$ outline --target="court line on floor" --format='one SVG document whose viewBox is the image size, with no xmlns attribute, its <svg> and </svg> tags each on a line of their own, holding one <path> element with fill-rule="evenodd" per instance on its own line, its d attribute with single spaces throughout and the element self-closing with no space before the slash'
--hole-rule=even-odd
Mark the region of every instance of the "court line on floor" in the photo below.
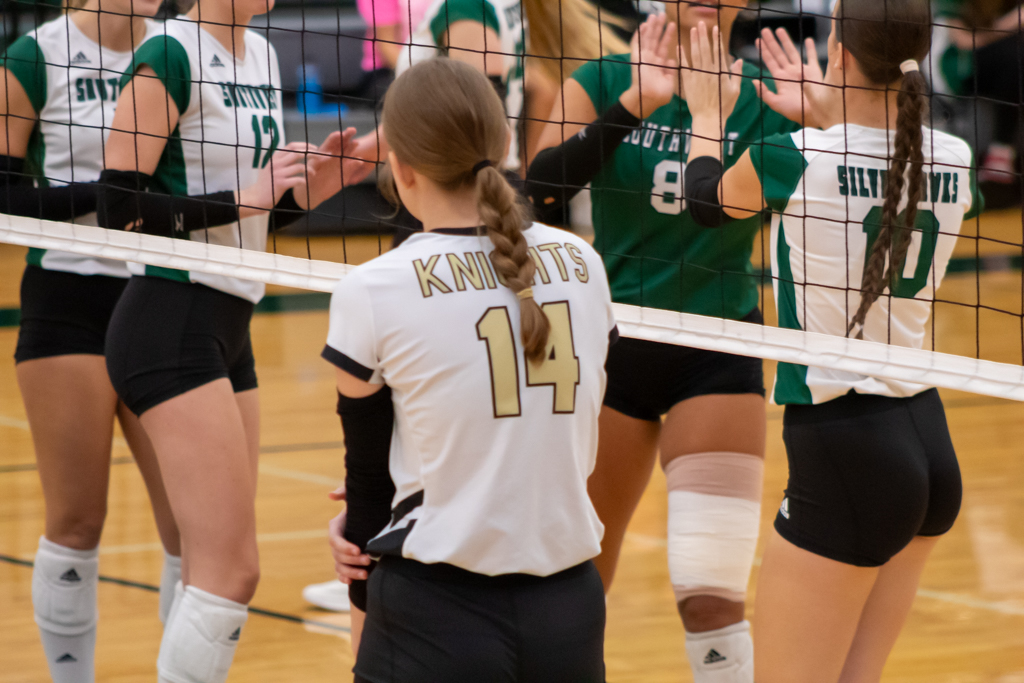
<svg viewBox="0 0 1024 683">
<path fill-rule="evenodd" d="M 311 626 L 335 632 L 350 633 L 350 628 L 316 620 L 312 620 L 286 613 L 253 606 L 247 607 L 250 613 L 298 624 L 305 626 Z M 106 583 L 143 590 L 156 593 L 160 590 L 158 586 L 121 578 L 99 575 L 98 580 L 102 583 Z M 17 566 L 32 568 L 35 564 L 31 561 L 0 554 L 0 561 Z"/>
<path fill-rule="evenodd" d="M 257 543 L 281 542 L 311 539 L 327 539 L 326 520 L 324 527 L 319 529 L 283 532 L 274 532 L 257 534 Z M 148 543 L 112 545 L 107 546 L 101 545 L 99 551 L 99 555 L 106 555 L 127 554 L 141 552 L 160 551 L 164 547 L 158 542 Z"/>
</svg>

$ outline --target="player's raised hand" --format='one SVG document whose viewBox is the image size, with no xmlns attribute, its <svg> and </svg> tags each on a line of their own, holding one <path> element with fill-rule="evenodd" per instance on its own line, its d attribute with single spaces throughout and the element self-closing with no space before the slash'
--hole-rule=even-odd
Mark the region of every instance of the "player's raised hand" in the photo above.
<svg viewBox="0 0 1024 683">
<path fill-rule="evenodd" d="M 266 166 L 262 168 L 254 184 L 238 192 L 236 196 L 239 209 L 239 217 L 243 218 L 270 212 L 286 192 L 303 184 L 305 180 L 306 167 L 305 156 L 311 146 L 306 143 L 291 143 L 273 154 Z"/>
<path fill-rule="evenodd" d="M 757 42 L 763 60 L 774 80 L 776 88 L 774 92 L 759 80 L 753 81 L 758 94 L 768 106 L 785 117 L 806 127 L 820 127 L 823 113 L 832 94 L 825 84 L 814 41 L 808 37 L 806 44 L 807 62 L 803 61 L 796 46 L 785 29 L 779 28 L 775 34 L 766 27 Z"/>
<path fill-rule="evenodd" d="M 723 43 L 716 25 L 709 34 L 705 24 L 700 22 L 698 27 L 691 29 L 691 41 L 690 60 L 686 58 L 683 48 L 679 50 L 679 61 L 681 65 L 681 76 L 688 106 L 694 118 L 714 119 L 718 124 L 718 132 L 724 130 L 725 122 L 732 113 L 739 98 L 742 82 L 742 60 L 732 61 L 726 47 Z"/>
<path fill-rule="evenodd" d="M 649 116 L 659 108 L 670 102 L 678 87 L 678 63 L 670 49 L 676 30 L 676 23 L 668 22 L 664 13 L 650 16 L 640 27 L 631 42 L 632 84 L 620 98 L 620 103 L 637 118 L 642 119 Z"/>
</svg>

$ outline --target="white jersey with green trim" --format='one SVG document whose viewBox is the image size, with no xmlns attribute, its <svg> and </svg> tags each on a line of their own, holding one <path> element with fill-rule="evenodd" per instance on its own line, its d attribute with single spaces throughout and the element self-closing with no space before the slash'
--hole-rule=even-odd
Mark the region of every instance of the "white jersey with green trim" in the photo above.
<svg viewBox="0 0 1024 683">
<path fill-rule="evenodd" d="M 104 166 L 104 145 L 109 134 L 120 89 L 119 82 L 132 61 L 132 51 L 119 52 L 101 46 L 85 35 L 67 14 L 43 25 L 22 37 L 8 48 L 4 64 L 24 88 L 38 116 L 38 120 L 29 142 L 26 170 L 36 175 L 36 186 L 44 187 L 97 181 Z M 45 269 L 88 275 L 102 275 L 127 278 L 130 274 L 126 263 L 65 252 L 32 248 L 27 255 L 27 262 Z M 146 35 L 138 38 L 137 45 L 152 36 L 160 29 L 155 21 L 145 20 Z M 72 219 L 75 224 L 96 225 L 96 213 L 92 212 Z"/>
<path fill-rule="evenodd" d="M 399 247 L 359 267 L 340 282 L 331 299 L 329 331 L 323 357 L 347 372 L 370 383 L 386 383 L 391 389 L 396 419 L 388 464 L 397 491 L 392 503 L 392 521 L 366 548 L 372 554 L 395 554 L 427 563 L 445 562 L 486 576 L 519 572 L 547 577 L 598 555 L 603 528 L 587 494 L 586 482 L 596 460 L 599 413 L 606 387 L 605 363 L 615 324 L 608 283 L 600 256 L 586 241 L 568 232 L 536 223 L 523 233 L 537 269 L 532 290 L 552 326 L 542 364 L 525 360 L 520 337 L 520 306 L 515 294 L 503 284 L 488 258 L 494 244 L 471 227 L 416 234 Z"/>
<path fill-rule="evenodd" d="M 866 258 L 880 229 L 889 158 L 894 148 L 895 132 L 842 123 L 825 131 L 809 129 L 766 138 L 761 145 L 751 146 L 751 158 L 762 181 L 765 198 L 773 210 L 771 235 L 772 273 L 780 327 L 843 336 L 859 306 Z M 924 127 L 924 186 L 910 246 L 894 296 L 887 289 L 869 310 L 864 327 L 864 339 L 908 348 L 922 348 L 935 294 L 945 274 L 963 221 L 979 213 L 983 206 L 974 177 L 972 151 L 963 139 Z M 844 371 L 779 363 L 772 399 L 776 404 L 819 404 L 851 392 L 898 397 L 911 396 L 929 388 L 925 385 L 866 376 Z M 906 191 L 899 211 L 906 209 Z"/>
<path fill-rule="evenodd" d="M 176 195 L 199 195 L 223 191 L 238 191 L 251 186 L 276 149 L 284 144 L 280 72 L 275 50 L 264 37 L 249 29 L 245 33 L 245 58 L 236 60 L 231 51 L 194 21 L 183 15 L 167 20 L 161 32 L 136 51 L 135 68 L 145 63 L 156 71 L 179 110 L 179 120 L 150 183 L 150 190 Z M 184 239 L 260 251 L 266 250 L 268 218 L 265 214 L 209 229 L 175 233 Z M 199 283 L 256 303 L 263 297 L 265 284 L 215 275 L 132 264 L 131 272 Z"/>
<path fill-rule="evenodd" d="M 411 66 L 443 53 L 443 39 L 450 26 L 460 21 L 475 21 L 496 32 L 500 39 L 500 46 L 487 46 L 487 51 L 502 55 L 504 71 L 503 81 L 506 87 L 505 106 L 512 130 L 512 138 L 505 164 L 505 169 L 514 170 L 520 168 L 519 130 L 524 101 L 524 60 L 527 26 L 520 0 L 435 0 L 426 11 L 423 19 L 412 35 L 410 45 L 406 46 L 400 54 L 397 65 L 399 75 Z"/>
</svg>

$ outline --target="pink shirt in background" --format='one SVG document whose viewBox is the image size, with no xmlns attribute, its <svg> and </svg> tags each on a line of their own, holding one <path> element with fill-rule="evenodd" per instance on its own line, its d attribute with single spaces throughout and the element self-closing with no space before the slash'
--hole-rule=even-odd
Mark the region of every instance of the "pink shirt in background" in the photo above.
<svg viewBox="0 0 1024 683">
<path fill-rule="evenodd" d="M 398 25 L 397 37 L 401 41 L 408 41 L 413 30 L 417 27 L 433 0 L 357 0 L 358 11 L 368 25 L 361 66 L 364 72 L 370 72 L 376 69 L 388 67 L 387 61 L 373 40 L 375 34 L 374 26 Z"/>
</svg>

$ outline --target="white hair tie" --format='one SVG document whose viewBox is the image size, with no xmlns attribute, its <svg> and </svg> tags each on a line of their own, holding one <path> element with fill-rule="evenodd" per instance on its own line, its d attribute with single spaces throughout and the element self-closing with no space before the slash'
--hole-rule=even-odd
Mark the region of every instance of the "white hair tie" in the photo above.
<svg viewBox="0 0 1024 683">
<path fill-rule="evenodd" d="M 911 72 L 920 70 L 918 62 L 915 60 L 906 60 L 900 64 L 900 68 L 901 72 L 905 75 Z"/>
</svg>

